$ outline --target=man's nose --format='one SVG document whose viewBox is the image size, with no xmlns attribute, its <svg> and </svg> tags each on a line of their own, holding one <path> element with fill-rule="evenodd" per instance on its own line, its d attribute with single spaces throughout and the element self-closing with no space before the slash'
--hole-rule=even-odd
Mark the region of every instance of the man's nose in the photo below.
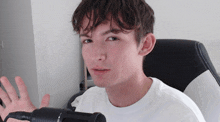
<svg viewBox="0 0 220 122">
<path fill-rule="evenodd" d="M 106 55 L 105 54 L 101 54 L 97 56 L 97 61 L 102 61 L 106 60 Z"/>
<path fill-rule="evenodd" d="M 101 44 L 100 44 L 96 46 L 94 50 L 95 52 L 94 51 L 95 56 L 94 57 L 96 61 L 103 61 L 107 59 L 107 54 L 105 45 Z"/>
</svg>

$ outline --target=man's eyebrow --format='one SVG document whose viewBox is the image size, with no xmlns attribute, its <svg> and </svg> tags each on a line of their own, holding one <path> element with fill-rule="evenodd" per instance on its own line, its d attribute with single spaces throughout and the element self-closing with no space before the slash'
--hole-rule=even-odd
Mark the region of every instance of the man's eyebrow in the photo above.
<svg viewBox="0 0 220 122">
<path fill-rule="evenodd" d="M 102 33 L 102 35 L 106 35 L 107 34 L 112 33 L 116 34 L 122 32 L 122 30 L 120 29 L 113 29 L 115 28 L 108 30 Z"/>
<path fill-rule="evenodd" d="M 113 29 L 115 28 L 108 30 L 102 33 L 102 35 L 106 35 L 107 34 L 112 33 L 116 34 L 122 32 L 122 30 L 120 29 Z M 86 34 L 82 34 L 78 35 L 81 37 L 83 36 L 87 37 L 91 37 L 89 35 L 85 33 Z"/>
</svg>

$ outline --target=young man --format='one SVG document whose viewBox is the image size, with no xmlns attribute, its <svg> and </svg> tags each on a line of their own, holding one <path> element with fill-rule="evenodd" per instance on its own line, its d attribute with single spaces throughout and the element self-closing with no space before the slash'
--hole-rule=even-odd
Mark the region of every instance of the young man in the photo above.
<svg viewBox="0 0 220 122">
<path fill-rule="evenodd" d="M 83 0 L 75 11 L 73 18 L 73 26 L 75 31 L 79 33 L 82 44 L 82 54 L 86 65 L 95 83 L 96 87 L 91 88 L 73 102 L 71 106 L 76 106 L 76 111 L 93 113 L 94 112 L 102 112 L 106 117 L 108 122 L 171 122 L 203 122 L 205 121 L 200 111 L 194 102 L 188 97 L 179 91 L 168 86 L 158 79 L 149 77 L 146 76 L 143 71 L 143 60 L 145 56 L 151 52 L 156 42 L 155 36 L 153 35 L 154 13 L 150 6 L 143 0 Z"/>
<path fill-rule="evenodd" d="M 77 107 L 75 111 L 92 113 L 96 112 L 100 112 L 104 114 L 108 122 L 181 122 L 203 122 L 205 121 L 199 109 L 191 99 L 179 91 L 168 86 L 158 79 L 149 77 L 144 74 L 142 67 L 144 57 L 151 52 L 156 42 L 156 40 L 153 34 L 154 12 L 144 0 L 82 0 L 82 1 L 76 10 L 73 17 L 73 26 L 75 31 L 79 33 L 83 45 L 82 48 L 82 54 L 87 67 L 96 85 L 96 87 L 91 88 L 73 102 L 72 105 Z M 0 105 L 0 113 L 3 120 L 9 112 L 16 111 L 32 111 L 37 108 L 34 107 L 29 98 L 25 85 L 20 77 L 16 77 L 16 81 L 22 98 L 19 99 L 14 89 L 10 84 L 6 77 L 2 77 L 1 81 L 6 89 L 7 93 L 0 88 L 0 97 L 6 105 L 5 109 Z M 49 95 L 45 95 L 42 101 L 41 108 L 49 105 Z"/>
</svg>

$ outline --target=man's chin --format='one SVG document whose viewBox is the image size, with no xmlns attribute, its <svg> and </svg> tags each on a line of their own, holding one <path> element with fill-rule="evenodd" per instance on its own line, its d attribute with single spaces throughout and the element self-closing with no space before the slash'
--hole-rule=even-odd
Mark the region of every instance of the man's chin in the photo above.
<svg viewBox="0 0 220 122">
<path fill-rule="evenodd" d="M 107 82 L 99 81 L 94 80 L 94 84 L 99 87 L 104 88 L 108 86 L 109 84 Z"/>
<path fill-rule="evenodd" d="M 105 88 L 107 86 L 103 83 L 100 83 L 94 82 L 95 85 L 102 88 Z"/>
</svg>

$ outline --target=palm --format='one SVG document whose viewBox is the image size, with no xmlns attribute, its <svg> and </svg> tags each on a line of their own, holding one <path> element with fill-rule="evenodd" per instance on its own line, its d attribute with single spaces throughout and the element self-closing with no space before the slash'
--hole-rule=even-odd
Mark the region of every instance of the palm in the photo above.
<svg viewBox="0 0 220 122">
<path fill-rule="evenodd" d="M 4 109 L 4 110 L 1 114 L 2 119 L 6 119 L 5 118 L 10 112 L 21 111 L 31 112 L 37 108 L 32 104 L 27 102 L 22 101 L 18 101 L 13 103 L 12 103 Z"/>
<path fill-rule="evenodd" d="M 5 108 L 1 106 L 0 107 L 0 114 L 2 119 L 4 120 L 7 115 L 11 112 L 20 111 L 31 112 L 37 108 L 32 104 L 32 103 L 30 99 L 28 94 L 27 89 L 24 83 L 20 77 L 17 77 L 15 78 L 20 94 L 21 97 L 19 99 L 15 90 L 10 83 L 6 77 L 2 77 L 1 80 L 1 81 L 5 88 L 7 92 L 8 93 L 4 92 L 0 87 L 0 97 L 5 105 L 6 106 Z M 45 107 L 49 105 L 49 96 L 48 94 L 43 97 L 42 102 L 40 107 Z M 10 118 L 9 121 L 11 120 Z"/>
</svg>

